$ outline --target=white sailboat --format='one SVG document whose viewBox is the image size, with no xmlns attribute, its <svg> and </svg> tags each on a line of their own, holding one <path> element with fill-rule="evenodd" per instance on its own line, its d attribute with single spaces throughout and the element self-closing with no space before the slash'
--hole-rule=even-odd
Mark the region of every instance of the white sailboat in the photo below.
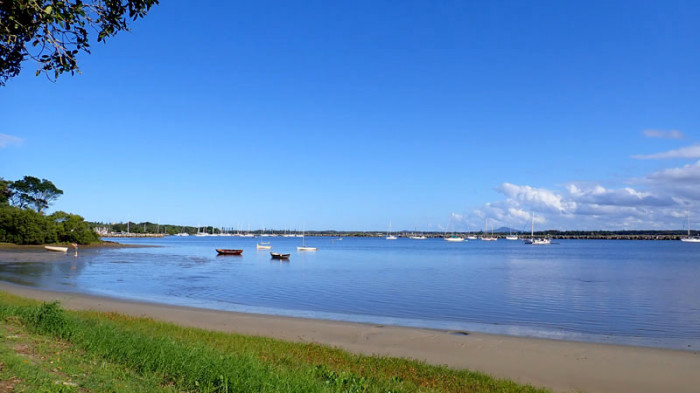
<svg viewBox="0 0 700 393">
<path fill-rule="evenodd" d="M 493 234 L 493 225 L 492 227 L 492 231 L 491 236 L 486 235 L 488 228 L 488 219 L 486 219 L 485 228 L 485 232 L 484 230 L 485 235 L 481 237 L 481 240 L 484 241 L 497 241 L 498 239 Z"/>
<path fill-rule="evenodd" d="M 443 240 L 450 242 L 461 242 L 465 241 L 465 238 L 458 236 L 457 237 L 454 233 L 454 226 L 451 214 L 450 220 L 450 224 L 452 232 L 453 233 L 449 236 L 445 236 Z"/>
<path fill-rule="evenodd" d="M 687 237 L 679 239 L 684 242 L 695 243 L 700 243 L 700 237 L 699 235 L 691 236 L 690 222 L 689 217 L 689 209 L 687 212 L 687 218 L 688 232 Z"/>
<path fill-rule="evenodd" d="M 512 232 L 512 227 L 511 229 L 509 224 L 509 235 L 508 235 L 504 238 L 507 240 L 517 240 L 519 239 L 518 235 L 513 235 Z"/>
<path fill-rule="evenodd" d="M 389 224 L 389 229 L 388 236 L 385 237 L 386 240 L 397 240 L 397 237 L 391 234 L 391 220 Z"/>
<path fill-rule="evenodd" d="M 264 228 L 260 236 L 260 242 L 256 244 L 256 249 L 259 250 L 268 250 L 272 248 L 271 243 L 269 242 L 264 242 L 263 239 L 263 237 L 267 236 L 264 234 L 265 230 Z"/>
<path fill-rule="evenodd" d="M 317 247 L 311 247 L 305 246 L 305 230 L 303 229 L 301 237 L 302 237 L 302 246 L 297 246 L 297 250 L 300 251 L 317 251 Z"/>
<path fill-rule="evenodd" d="M 471 233 L 469 226 L 468 227 L 468 233 L 466 238 L 469 240 L 476 240 L 478 239 L 477 236 Z"/>
<path fill-rule="evenodd" d="M 534 212 L 532 212 L 532 217 L 531 238 L 529 239 L 524 239 L 524 243 L 526 244 L 537 245 L 546 245 L 551 244 L 551 239 L 545 238 L 534 238 Z"/>
</svg>

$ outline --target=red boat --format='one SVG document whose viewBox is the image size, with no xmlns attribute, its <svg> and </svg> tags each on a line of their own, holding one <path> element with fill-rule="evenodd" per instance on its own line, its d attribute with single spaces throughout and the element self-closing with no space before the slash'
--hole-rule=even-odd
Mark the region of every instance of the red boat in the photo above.
<svg viewBox="0 0 700 393">
<path fill-rule="evenodd" d="M 241 255 L 243 251 L 242 249 L 216 249 L 217 253 L 220 255 Z"/>
</svg>

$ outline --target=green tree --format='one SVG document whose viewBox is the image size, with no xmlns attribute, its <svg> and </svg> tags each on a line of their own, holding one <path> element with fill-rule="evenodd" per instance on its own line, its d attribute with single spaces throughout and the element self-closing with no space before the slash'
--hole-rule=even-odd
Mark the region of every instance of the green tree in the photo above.
<svg viewBox="0 0 700 393">
<path fill-rule="evenodd" d="M 62 73 L 69 72 L 73 74 L 79 71 L 77 56 L 80 51 L 90 53 L 88 30 L 97 31 L 97 41 L 101 42 L 123 30 L 128 30 L 127 21 L 144 17 L 153 5 L 158 4 L 157 0 L 0 0 L 0 86 L 4 86 L 8 78 L 18 75 L 25 60 L 32 59 L 38 63 L 37 76 L 43 72 L 51 79 L 55 79 Z"/>
<path fill-rule="evenodd" d="M 0 207 L 0 242 L 7 242 L 17 244 L 37 244 L 54 243 L 58 241 L 56 226 L 53 222 L 41 214 L 31 210 L 22 209 L 15 207 L 8 206 L 4 207 Z"/>
<path fill-rule="evenodd" d="M 59 189 L 50 181 L 46 179 L 41 179 L 31 176 L 26 176 L 21 180 L 17 180 L 10 185 L 12 192 L 11 198 L 13 205 L 22 208 L 32 207 L 38 214 L 46 208 L 64 192 Z"/>
<path fill-rule="evenodd" d="M 12 192 L 10 188 L 11 182 L 4 180 L 1 176 L 0 179 L 0 207 L 9 205 L 9 200 L 12 195 Z"/>
<path fill-rule="evenodd" d="M 57 211 L 46 218 L 54 223 L 55 222 L 58 241 L 83 244 L 88 244 L 96 242 L 100 240 L 96 232 L 91 229 L 88 223 L 84 221 L 83 217 L 74 214 L 70 214 L 62 211 Z"/>
</svg>

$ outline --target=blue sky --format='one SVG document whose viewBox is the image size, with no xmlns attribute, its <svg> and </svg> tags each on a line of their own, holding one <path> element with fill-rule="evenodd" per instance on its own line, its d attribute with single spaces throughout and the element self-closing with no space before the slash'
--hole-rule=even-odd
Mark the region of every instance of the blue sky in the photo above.
<svg viewBox="0 0 700 393">
<path fill-rule="evenodd" d="M 535 211 L 539 228 L 578 229 L 682 228 L 688 208 L 695 227 L 700 226 L 700 6 L 694 1 L 493 2 L 377 1 L 341 2 L 211 1 L 195 8 L 189 1 L 163 1 L 149 15 L 103 45 L 95 43 L 91 55 L 80 55 L 81 75 L 63 75 L 54 83 L 33 75 L 37 65 L 27 62 L 22 73 L 0 90 L 0 176 L 13 180 L 29 175 L 50 179 L 66 193 L 52 206 L 98 221 L 147 221 L 188 225 L 360 230 L 385 230 L 391 220 L 395 229 L 442 230 L 453 220 L 458 230 L 481 229 L 487 217 L 498 226 L 526 227 L 529 212 Z"/>
</svg>

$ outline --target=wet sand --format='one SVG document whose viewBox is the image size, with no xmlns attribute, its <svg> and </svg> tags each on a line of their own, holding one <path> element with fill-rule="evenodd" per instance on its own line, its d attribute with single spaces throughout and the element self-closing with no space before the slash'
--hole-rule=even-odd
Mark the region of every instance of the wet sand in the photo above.
<svg viewBox="0 0 700 393">
<path fill-rule="evenodd" d="M 386 355 L 421 360 L 429 363 L 481 371 L 491 375 L 537 386 L 547 387 L 557 392 L 618 392 L 622 393 L 667 392 L 697 392 L 700 386 L 700 352 L 538 339 L 465 332 L 458 332 L 261 315 L 230 312 L 126 301 L 100 297 L 38 290 L 0 282 L 0 290 L 25 297 L 44 301 L 57 300 L 67 309 L 106 311 L 151 318 L 197 328 L 277 338 L 291 341 L 319 343 L 342 348 L 355 353 Z"/>
</svg>

